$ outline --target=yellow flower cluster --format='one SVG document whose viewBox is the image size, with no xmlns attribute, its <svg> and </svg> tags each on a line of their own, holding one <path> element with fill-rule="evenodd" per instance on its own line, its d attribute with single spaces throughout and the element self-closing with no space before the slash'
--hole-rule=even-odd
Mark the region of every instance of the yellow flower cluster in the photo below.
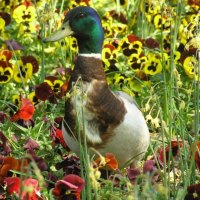
<svg viewBox="0 0 200 200">
<path fill-rule="evenodd" d="M 33 74 L 37 72 L 38 70 L 38 63 L 36 59 L 32 56 L 25 56 L 21 57 L 21 60 L 16 60 L 13 66 L 10 61 L 12 58 L 12 52 L 7 50 L 4 50 L 0 51 L 0 83 L 7 83 L 12 80 L 12 77 L 16 83 L 26 83 L 32 78 Z"/>
</svg>

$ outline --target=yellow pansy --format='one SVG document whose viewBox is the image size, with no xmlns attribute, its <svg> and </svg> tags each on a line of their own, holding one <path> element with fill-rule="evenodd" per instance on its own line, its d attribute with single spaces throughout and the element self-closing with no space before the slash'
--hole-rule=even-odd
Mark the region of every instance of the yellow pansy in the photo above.
<svg viewBox="0 0 200 200">
<path fill-rule="evenodd" d="M 118 70 L 117 74 L 116 72 L 112 73 L 111 72 L 108 76 L 107 74 L 107 79 L 108 85 L 110 85 L 111 86 L 113 90 L 122 90 L 123 86 L 124 88 L 127 83 L 127 76 L 122 73 L 121 74 Z"/>
<path fill-rule="evenodd" d="M 166 30 L 170 29 L 171 23 L 171 19 L 169 17 L 165 17 L 160 14 L 158 14 L 154 16 L 153 21 L 154 25 L 156 29 L 162 29 Z"/>
<path fill-rule="evenodd" d="M 13 94 L 11 98 L 14 105 L 19 106 L 20 102 L 20 95 L 16 94 L 14 94 L 14 96 Z"/>
<path fill-rule="evenodd" d="M 29 38 L 32 33 L 36 33 L 36 26 L 34 22 L 32 23 L 21 23 L 19 29 L 19 34 L 25 36 L 28 34 Z"/>
<path fill-rule="evenodd" d="M 147 2 L 146 3 L 144 7 L 141 3 L 141 6 L 143 7 L 140 7 L 144 9 L 141 9 L 146 11 L 146 13 L 152 14 L 150 15 L 155 15 L 156 14 L 160 11 L 161 7 L 159 4 L 159 2 L 153 1 L 149 1 Z"/>
<path fill-rule="evenodd" d="M 108 45 L 108 47 L 104 47 L 102 51 L 102 59 L 105 65 L 105 71 L 114 71 L 118 70 L 116 66 L 114 65 L 117 63 L 117 59 L 118 51 L 119 50 L 115 49 L 115 47 L 111 45 Z"/>
<path fill-rule="evenodd" d="M 6 24 L 4 19 L 0 17 L 0 34 L 3 30 L 4 32 L 5 27 L 5 23 Z"/>
<path fill-rule="evenodd" d="M 120 6 L 123 6 L 121 7 L 126 8 L 128 4 L 128 0 L 120 0 L 119 2 Z M 116 4 L 118 1 L 119 0 L 116 0 Z"/>
<path fill-rule="evenodd" d="M 50 46 L 46 48 L 44 48 L 44 52 L 49 54 L 55 52 L 56 48 L 54 45 L 54 47 L 50 47 Z"/>
<path fill-rule="evenodd" d="M 43 9 L 44 10 L 45 9 L 45 5 L 50 4 L 50 0 L 37 0 L 36 3 L 37 10 L 39 7 L 39 9 Z"/>
<path fill-rule="evenodd" d="M 181 57 L 181 53 L 179 51 L 175 51 L 174 56 L 174 61 L 176 65 L 179 61 Z"/>
<path fill-rule="evenodd" d="M 87 6 L 89 5 L 85 2 L 80 0 L 76 1 L 77 0 L 73 1 L 69 1 L 69 6 L 68 4 L 69 8 L 70 9 L 71 9 L 78 6 Z M 91 5 L 90 4 L 90 6 L 91 6 Z"/>
<path fill-rule="evenodd" d="M 127 82 L 130 84 L 128 84 L 132 90 L 134 90 L 136 92 L 140 92 L 142 88 L 142 84 L 138 81 L 133 79 L 131 79 Z"/>
<path fill-rule="evenodd" d="M 7 60 L 7 59 L 6 55 L 2 53 L 4 51 L 1 51 L 0 54 L 0 61 L 2 61 L 6 62 Z"/>
<path fill-rule="evenodd" d="M 63 84 L 63 81 L 59 80 L 49 80 L 45 79 L 44 83 L 45 81 L 51 88 L 55 93 L 60 93 L 60 89 Z"/>
<path fill-rule="evenodd" d="M 147 2 L 145 3 L 147 4 L 143 4 L 142 2 L 141 6 L 141 10 L 144 11 L 145 11 L 145 15 L 148 21 L 148 22 L 152 22 L 151 21 L 154 15 L 158 14 L 161 8 L 160 7 L 158 3 L 154 3 L 150 1 L 149 1 Z"/>
<path fill-rule="evenodd" d="M 193 48 L 200 49 L 200 37 L 199 36 L 195 36 L 197 37 L 194 37 L 190 40 L 189 41 L 185 46 L 185 48 L 188 52 L 190 48 Z"/>
<path fill-rule="evenodd" d="M 68 40 L 69 41 L 70 49 L 74 52 L 78 52 L 78 48 L 77 41 L 74 37 L 69 37 Z"/>
<path fill-rule="evenodd" d="M 12 53 L 13 55 L 12 51 L 10 51 L 6 49 L 2 49 L 1 51 L 0 49 L 0 61 L 8 62 L 7 63 L 9 66 L 9 61 L 12 57 Z"/>
<path fill-rule="evenodd" d="M 21 5 L 14 9 L 13 14 L 13 18 L 15 19 L 17 23 L 26 22 L 31 22 L 35 20 L 36 14 L 36 10 L 34 6 L 30 5 L 22 5 L 24 4 Z"/>
<path fill-rule="evenodd" d="M 59 80 L 55 80 L 53 83 L 53 89 L 55 93 L 59 93 L 60 91 L 61 86 L 63 85 L 63 81 Z"/>
<path fill-rule="evenodd" d="M 13 74 L 13 71 L 11 67 L 8 67 L 4 68 L 0 66 L 0 84 L 9 82 L 12 78 Z M 1 65 L 1 61 L 0 63 Z"/>
<path fill-rule="evenodd" d="M 140 56 L 137 54 L 132 54 L 129 58 L 128 63 L 131 67 L 133 70 L 134 71 L 136 72 L 142 69 L 143 65 L 147 62 L 147 59 L 145 55 Z"/>
<path fill-rule="evenodd" d="M 6 0 L 1 0 L 0 3 L 0 10 L 5 11 L 3 12 L 8 12 L 9 13 L 13 11 L 13 7 L 14 9 L 20 2 L 20 0 L 8 0 L 10 1 Z"/>
<path fill-rule="evenodd" d="M 113 30 L 111 29 L 111 25 L 110 24 L 106 22 L 102 22 L 102 27 L 103 25 L 104 32 L 106 36 L 107 37 L 111 37 L 113 34 Z"/>
<path fill-rule="evenodd" d="M 113 84 L 123 85 L 125 77 L 122 75 L 118 73 L 115 73 L 113 79 Z"/>
<path fill-rule="evenodd" d="M 145 74 L 154 75 L 155 75 L 161 72 L 162 70 L 162 64 L 161 57 L 152 53 L 149 53 L 147 56 L 147 61 L 144 65 L 144 66 L 143 70 Z"/>
<path fill-rule="evenodd" d="M 132 54 L 136 54 L 140 55 L 142 52 L 142 43 L 139 41 L 135 41 L 131 43 L 130 44 L 128 47 L 129 48 L 124 48 L 123 51 L 124 55 L 128 57 L 132 55 Z"/>
<path fill-rule="evenodd" d="M 108 47 L 104 48 L 103 47 L 102 54 L 102 61 L 103 59 L 104 63 L 107 63 L 105 64 L 109 66 L 109 61 L 107 60 L 112 59 L 114 58 L 115 60 L 117 55 L 116 52 L 117 51 L 112 51 L 111 48 L 106 48 Z"/>
<path fill-rule="evenodd" d="M 28 95 L 28 97 L 34 104 L 34 105 L 40 102 L 39 101 L 36 97 L 35 92 L 36 91 L 32 92 Z"/>
<path fill-rule="evenodd" d="M 124 33 L 128 30 L 128 26 L 126 24 L 120 23 L 113 23 L 112 25 L 112 29 L 116 32 L 114 33 Z"/>
<path fill-rule="evenodd" d="M 198 75 L 196 70 L 195 70 L 198 65 L 198 60 L 193 56 L 189 56 L 187 57 L 186 58 L 183 63 L 183 67 L 185 71 L 185 72 L 188 76 L 190 78 L 195 78 L 196 81 L 198 79 Z"/>
<path fill-rule="evenodd" d="M 16 62 L 14 68 L 14 80 L 18 83 L 25 82 L 25 83 L 32 77 L 33 71 L 33 65 L 30 63 L 22 64 L 24 63 L 20 60 Z"/>
</svg>

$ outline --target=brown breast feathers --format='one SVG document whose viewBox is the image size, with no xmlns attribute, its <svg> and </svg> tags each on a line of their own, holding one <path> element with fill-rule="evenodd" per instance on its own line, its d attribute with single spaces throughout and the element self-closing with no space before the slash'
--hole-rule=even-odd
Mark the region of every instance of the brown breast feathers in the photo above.
<svg viewBox="0 0 200 200">
<path fill-rule="evenodd" d="M 99 59 L 79 56 L 75 64 L 75 68 L 72 76 L 70 82 L 70 89 L 72 89 L 73 83 L 77 81 L 78 77 L 82 76 L 81 77 L 82 81 L 85 82 L 90 83 L 90 88 L 87 92 L 86 109 L 93 113 L 95 117 L 91 123 L 95 123 L 98 128 L 101 137 L 103 141 L 107 139 L 112 133 L 113 129 L 122 122 L 126 113 L 126 110 L 123 102 L 114 95 L 109 88 L 106 81 L 105 76 L 104 69 L 103 71 L 102 61 Z M 69 134 L 71 130 L 76 135 L 75 117 L 72 111 L 73 110 L 73 106 L 69 99 L 66 101 L 65 116 L 65 120 L 68 125 L 64 125 Z"/>
</svg>

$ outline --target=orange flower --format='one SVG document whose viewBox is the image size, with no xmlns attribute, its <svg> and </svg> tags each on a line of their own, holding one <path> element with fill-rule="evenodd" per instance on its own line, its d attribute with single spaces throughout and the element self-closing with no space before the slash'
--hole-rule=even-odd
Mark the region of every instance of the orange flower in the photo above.
<svg viewBox="0 0 200 200">
<path fill-rule="evenodd" d="M 21 97 L 21 105 L 18 111 L 12 116 L 11 121 L 18 121 L 20 119 L 27 121 L 31 119 L 32 119 L 32 117 L 34 113 L 35 109 L 34 108 L 33 102 L 32 104 L 31 100 Z"/>
<path fill-rule="evenodd" d="M 115 156 L 111 153 L 106 153 L 106 158 L 105 156 L 106 160 L 106 163 L 110 168 L 114 170 L 118 169 L 118 163 Z"/>
<path fill-rule="evenodd" d="M 115 156 L 111 153 L 106 153 L 106 154 L 105 158 L 101 156 L 102 157 L 100 157 L 94 162 L 96 163 L 98 167 L 104 167 L 106 165 L 112 169 L 113 170 L 119 169 L 118 168 L 118 163 Z M 102 162 L 102 159 L 106 159 L 104 160 Z"/>
<path fill-rule="evenodd" d="M 1 165 L 0 166 L 0 184 L 2 184 L 4 180 L 8 175 L 9 177 L 9 172 L 10 170 L 21 171 L 25 172 L 26 171 L 25 169 L 28 164 L 28 161 L 25 159 L 16 159 L 12 157 L 9 156 L 4 158 L 3 157 L 3 161 Z"/>
</svg>

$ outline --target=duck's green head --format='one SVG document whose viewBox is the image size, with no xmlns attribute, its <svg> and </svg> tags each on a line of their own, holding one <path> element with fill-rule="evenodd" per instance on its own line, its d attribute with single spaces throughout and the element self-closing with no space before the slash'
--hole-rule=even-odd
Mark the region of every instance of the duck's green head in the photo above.
<svg viewBox="0 0 200 200">
<path fill-rule="evenodd" d="M 97 13 L 93 8 L 85 6 L 82 6 L 71 9 L 66 15 L 63 23 L 60 29 L 51 35 L 47 38 L 44 39 L 44 42 L 56 41 L 62 39 L 67 36 L 74 36 L 77 40 L 79 49 L 79 53 L 101 53 L 103 43 L 104 35 L 103 29 L 101 23 L 101 21 Z"/>
</svg>

